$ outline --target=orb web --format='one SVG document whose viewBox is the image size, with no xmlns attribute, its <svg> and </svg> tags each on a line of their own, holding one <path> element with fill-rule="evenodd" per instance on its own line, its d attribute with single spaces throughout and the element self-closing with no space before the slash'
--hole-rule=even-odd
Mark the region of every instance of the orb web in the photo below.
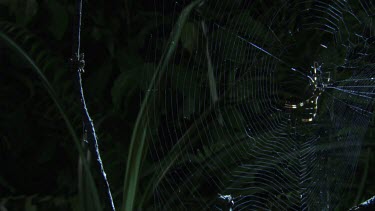
<svg viewBox="0 0 375 211">
<path fill-rule="evenodd" d="M 146 191 L 144 199 L 156 210 L 174 210 L 178 209 L 209 210 L 313 210 L 332 209 L 346 206 L 343 199 L 350 190 L 350 185 L 357 163 L 363 138 L 373 114 L 375 86 L 374 15 L 375 7 L 371 1 L 319 0 L 293 1 L 281 1 L 203 0 L 195 5 L 184 22 L 180 22 L 181 13 L 195 1 L 171 1 L 163 0 L 154 4 L 155 23 L 148 45 L 149 70 L 145 76 L 145 80 L 161 68 L 157 68 L 160 59 L 168 53 L 168 49 L 175 47 L 168 60 L 164 60 L 164 66 L 159 80 L 152 89 L 147 90 L 152 97 L 152 109 L 148 110 L 148 152 L 143 177 L 158 179 L 141 181 L 141 191 Z M 181 33 L 177 40 L 169 39 L 174 30 Z"/>
</svg>

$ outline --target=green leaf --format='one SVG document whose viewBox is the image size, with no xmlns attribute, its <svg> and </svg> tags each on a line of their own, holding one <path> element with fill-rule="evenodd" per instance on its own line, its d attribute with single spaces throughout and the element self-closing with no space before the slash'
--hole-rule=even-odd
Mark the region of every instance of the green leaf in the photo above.
<svg viewBox="0 0 375 211">
<path fill-rule="evenodd" d="M 138 66 L 130 70 L 122 72 L 116 79 L 112 88 L 111 93 L 112 97 L 112 101 L 114 105 L 116 110 L 120 110 L 124 103 L 127 99 L 129 97 L 134 93 L 137 88 L 146 92 L 147 86 L 150 82 L 152 78 L 154 65 L 150 63 L 146 63 Z"/>
<path fill-rule="evenodd" d="M 26 199 L 25 207 L 25 211 L 37 211 L 37 206 L 32 203 L 32 198 L 33 200 L 34 195 L 31 196 Z"/>
<path fill-rule="evenodd" d="M 9 4 L 9 0 L 0 0 L 0 4 L 3 5 L 8 5 Z"/>
<path fill-rule="evenodd" d="M 5 2 L 2 4 L 8 4 L 10 10 L 16 17 L 16 21 L 18 24 L 25 25 L 29 23 L 38 11 L 38 2 L 35 0 L 13 0 L 11 1 Z"/>
<path fill-rule="evenodd" d="M 106 91 L 107 86 L 111 83 L 111 78 L 113 67 L 112 69 L 112 64 L 104 64 L 103 66 L 97 67 L 95 71 L 91 71 L 91 75 L 87 78 L 86 86 L 88 91 L 86 92 L 91 96 L 95 98 L 93 99 L 103 99 L 103 96 L 107 94 Z"/>
<path fill-rule="evenodd" d="M 233 23 L 235 23 L 236 29 L 242 29 L 241 34 L 247 35 L 251 35 L 253 40 L 259 40 L 264 42 L 266 41 L 272 43 L 273 38 L 271 32 L 262 22 L 258 21 L 253 18 L 254 14 L 252 11 L 246 10 L 245 11 L 238 14 L 233 17 L 230 21 Z"/>
<path fill-rule="evenodd" d="M 225 124 L 227 128 L 231 128 L 235 129 L 239 131 L 243 131 L 245 128 L 245 122 L 243 118 L 243 114 L 240 112 L 235 108 L 226 109 L 224 113 L 223 111 L 223 116 Z"/>
<path fill-rule="evenodd" d="M 49 14 L 49 19 L 48 29 L 54 36 L 57 40 L 61 40 L 65 33 L 68 25 L 69 17 L 65 7 L 57 1 L 55 0 L 50 0 L 46 5 L 48 6 Z"/>
<path fill-rule="evenodd" d="M 182 94 L 183 108 L 183 117 L 187 118 L 197 111 L 197 106 L 199 101 L 202 97 L 201 83 L 202 79 L 205 75 L 202 75 L 203 71 L 197 70 L 191 71 L 193 70 L 187 68 L 179 65 L 174 67 L 174 71 L 178 74 L 171 74 L 172 88 L 176 89 L 181 96 Z"/>
<path fill-rule="evenodd" d="M 181 38 L 182 47 L 189 51 L 189 52 L 191 55 L 197 46 L 197 44 L 199 33 L 198 28 L 195 23 L 191 22 L 187 22 L 184 26 L 181 33 Z"/>
<path fill-rule="evenodd" d="M 27 0 L 26 4 L 25 11 L 23 19 L 24 19 L 24 24 L 26 24 L 30 22 L 37 12 L 38 8 L 38 4 L 36 0 Z M 21 4 L 25 2 L 23 0 Z"/>
<path fill-rule="evenodd" d="M 144 64 L 144 61 L 140 58 L 142 58 L 141 55 L 139 55 L 137 51 L 132 49 L 132 48 L 122 48 L 118 50 L 117 50 L 115 55 L 116 61 L 116 63 L 121 72 L 126 72 L 130 70 L 132 70 Z"/>
</svg>

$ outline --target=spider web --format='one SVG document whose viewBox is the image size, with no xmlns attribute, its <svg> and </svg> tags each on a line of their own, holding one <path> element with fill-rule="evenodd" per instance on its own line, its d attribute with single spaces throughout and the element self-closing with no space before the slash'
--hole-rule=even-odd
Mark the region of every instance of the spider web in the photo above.
<svg viewBox="0 0 375 211">
<path fill-rule="evenodd" d="M 375 90 L 374 39 L 374 24 L 375 4 L 371 1 L 319 0 L 291 1 L 257 0 L 253 1 L 231 0 L 207 0 L 195 7 L 182 27 L 179 41 L 170 43 L 177 47 L 166 67 L 160 83 L 148 91 L 154 98 L 152 109 L 148 112 L 150 133 L 148 145 L 149 151 L 143 175 L 147 178 L 160 174 L 160 179 L 152 185 L 150 201 L 154 210 L 174 210 L 178 209 L 209 210 L 329 210 L 343 206 L 345 195 L 349 193 L 351 181 L 356 168 L 363 138 L 372 117 Z M 150 70 L 144 78 L 150 78 L 160 58 L 169 46 L 165 46 L 172 30 L 178 22 L 178 16 L 191 1 L 160 1 L 154 6 L 157 29 L 150 36 L 149 50 Z M 148 180 L 141 181 L 141 190 L 145 190 Z"/>
</svg>

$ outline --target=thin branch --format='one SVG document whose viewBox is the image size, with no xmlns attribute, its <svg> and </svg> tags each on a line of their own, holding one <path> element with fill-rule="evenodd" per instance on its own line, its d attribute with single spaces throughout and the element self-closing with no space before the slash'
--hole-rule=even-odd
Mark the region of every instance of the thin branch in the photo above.
<svg viewBox="0 0 375 211">
<path fill-rule="evenodd" d="M 98 141 L 95 130 L 93 122 L 89 114 L 85 101 L 82 85 L 82 80 L 81 73 L 82 75 L 84 65 L 83 54 L 80 53 L 80 40 L 81 30 L 82 8 L 82 0 L 77 0 L 76 11 L 76 19 L 75 26 L 73 30 L 73 41 L 72 64 L 72 68 L 76 75 L 76 80 L 80 98 L 82 111 L 83 115 L 83 120 L 84 128 L 87 134 L 87 139 L 90 150 L 94 157 L 96 161 L 97 168 L 98 168 L 101 181 L 104 185 L 107 206 L 110 207 L 110 210 L 115 211 L 115 207 L 113 201 L 111 192 L 101 158 L 98 146 Z"/>
</svg>

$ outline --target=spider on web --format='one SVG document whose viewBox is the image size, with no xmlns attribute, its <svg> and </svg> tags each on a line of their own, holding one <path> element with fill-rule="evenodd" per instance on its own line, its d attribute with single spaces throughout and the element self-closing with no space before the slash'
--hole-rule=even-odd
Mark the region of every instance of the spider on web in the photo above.
<svg viewBox="0 0 375 211">
<path fill-rule="evenodd" d="M 312 96 L 307 99 L 294 104 L 289 102 L 285 102 L 284 108 L 293 110 L 302 108 L 306 111 L 308 111 L 308 115 L 304 115 L 300 120 L 303 122 L 307 123 L 309 122 L 313 122 L 317 115 L 318 109 L 318 101 L 322 93 L 325 89 L 327 85 L 331 80 L 330 76 L 330 72 L 327 72 L 327 76 L 323 77 L 323 74 L 321 70 L 322 65 L 318 65 L 318 63 L 314 61 L 313 70 L 311 71 L 311 75 L 307 75 L 311 87 L 312 86 L 313 87 Z"/>
</svg>

